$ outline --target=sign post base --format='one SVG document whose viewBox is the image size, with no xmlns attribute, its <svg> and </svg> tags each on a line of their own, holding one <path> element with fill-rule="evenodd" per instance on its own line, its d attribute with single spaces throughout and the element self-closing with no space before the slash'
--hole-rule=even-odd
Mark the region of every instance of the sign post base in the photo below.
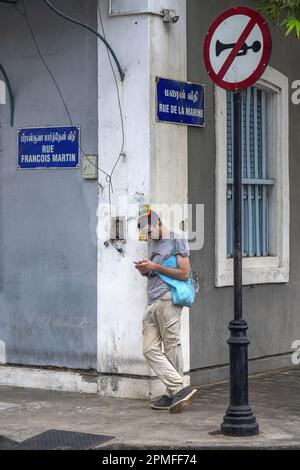
<svg viewBox="0 0 300 470">
<path fill-rule="evenodd" d="M 233 321 L 228 325 L 231 332 L 228 342 L 230 350 L 230 404 L 223 419 L 221 426 L 221 431 L 224 435 L 233 436 L 253 436 L 259 434 L 259 426 L 253 413 L 251 408 L 248 403 L 248 346 L 250 342 L 246 336 L 247 325 L 246 321 L 242 320 Z"/>
</svg>

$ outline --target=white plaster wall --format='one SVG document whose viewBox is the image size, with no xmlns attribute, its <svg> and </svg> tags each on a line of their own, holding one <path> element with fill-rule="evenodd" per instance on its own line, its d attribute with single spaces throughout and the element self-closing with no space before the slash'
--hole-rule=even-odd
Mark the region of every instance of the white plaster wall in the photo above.
<svg viewBox="0 0 300 470">
<path fill-rule="evenodd" d="M 151 28 L 150 41 L 150 49 L 151 53 L 150 66 L 151 113 L 150 117 L 151 135 L 150 143 L 151 147 L 150 172 L 151 202 L 159 204 L 186 204 L 188 200 L 188 166 L 187 143 L 187 126 L 157 122 L 155 118 L 156 112 L 156 103 L 155 80 L 156 76 L 185 81 L 187 80 L 186 35 L 186 0 L 151 0 L 151 8 L 155 8 L 159 11 L 164 8 L 174 9 L 179 17 L 177 24 L 163 24 L 154 17 L 150 19 Z M 185 371 L 190 371 L 189 309 L 183 307 L 181 324 Z M 179 213 L 175 223 L 175 230 L 179 230 L 179 224 L 182 220 Z"/>
<path fill-rule="evenodd" d="M 117 215 L 125 215 L 128 220 L 128 228 L 136 225 L 135 214 L 127 212 L 126 204 L 142 202 L 164 203 L 185 202 L 187 197 L 187 132 L 185 127 L 155 122 L 155 76 L 159 75 L 176 79 L 186 79 L 185 1 L 148 2 L 148 8 L 157 10 L 168 7 L 177 9 L 181 20 L 175 25 L 165 25 L 160 17 L 144 15 L 108 18 L 108 0 L 102 2 L 103 20 L 107 39 L 115 50 L 126 75 L 122 85 L 118 76 L 126 137 L 125 146 L 126 159 L 121 159 L 114 173 L 112 204 L 122 197 L 124 204 Z M 124 247 L 124 257 L 111 246 L 105 247 L 102 239 L 98 239 L 98 369 L 100 373 L 125 374 L 132 376 L 154 376 L 145 364 L 142 352 L 142 319 L 146 303 L 146 280 L 136 271 L 132 262 L 146 255 L 146 243 L 128 239 Z M 120 120 L 115 88 L 105 46 L 99 41 L 99 166 L 109 173 L 119 155 L 121 140 Z M 186 370 L 189 370 L 189 355 L 188 310 L 183 315 L 183 337 Z M 99 205 L 108 201 L 108 184 L 100 171 L 99 182 L 104 188 L 99 190 Z M 118 380 L 114 380 L 113 392 L 109 381 L 102 380 L 101 393 L 118 395 Z M 99 229 L 103 229 L 104 220 L 99 212 Z"/>
<path fill-rule="evenodd" d="M 126 160 L 121 159 L 114 173 L 113 184 L 112 204 L 116 203 L 119 197 L 125 196 L 129 204 L 138 201 L 140 194 L 149 197 L 150 134 L 149 127 L 149 93 L 148 84 L 149 67 L 148 20 L 147 16 L 107 18 L 108 1 L 101 3 L 107 7 L 102 9 L 104 25 L 108 40 L 114 49 L 125 72 L 126 77 L 122 85 L 118 77 L 126 138 L 125 144 Z M 141 321 L 146 302 L 145 292 L 146 280 L 141 277 L 134 267 L 133 261 L 145 256 L 146 243 L 128 240 L 124 248 L 125 254 L 124 258 L 111 246 L 107 247 L 103 246 L 103 240 L 98 240 L 98 370 L 102 372 L 130 374 L 146 374 L 142 353 L 142 344 Z M 99 165 L 109 173 L 118 157 L 122 138 L 119 112 L 117 102 L 115 85 L 104 45 L 99 42 Z M 99 193 L 99 203 L 108 202 L 108 186 L 104 174 L 99 173 L 99 182 L 104 186 L 104 191 Z M 103 222 L 100 215 L 99 224 Z"/>
<path fill-rule="evenodd" d="M 166 123 L 156 122 L 155 117 L 156 109 L 155 86 L 155 77 L 159 76 L 172 79 L 185 81 L 187 77 L 186 52 L 186 2 L 181 0 L 152 0 L 151 4 L 159 10 L 166 8 L 174 9 L 179 16 L 177 24 L 164 24 L 155 17 L 151 17 L 150 22 L 151 26 L 150 45 L 151 54 L 150 65 L 151 109 L 151 198 L 154 203 L 187 203 L 187 126 Z"/>
<path fill-rule="evenodd" d="M 83 393 L 92 393 L 96 394 L 98 391 L 98 387 L 96 378 L 90 378 L 86 375 L 77 372 L 65 371 L 57 371 L 25 367 L 4 366 L 0 366 L 0 386 L 2 385 L 16 387 L 32 388 L 48 390 Z"/>
</svg>

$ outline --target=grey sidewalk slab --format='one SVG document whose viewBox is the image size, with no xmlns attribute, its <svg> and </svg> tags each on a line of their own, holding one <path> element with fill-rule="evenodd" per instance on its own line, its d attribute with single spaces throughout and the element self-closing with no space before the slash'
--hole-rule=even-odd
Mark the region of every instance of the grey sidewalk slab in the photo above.
<svg viewBox="0 0 300 470">
<path fill-rule="evenodd" d="M 219 384 L 200 387 L 199 393 L 190 407 L 180 414 L 173 415 L 167 412 L 150 410 L 148 401 L 124 399 L 108 398 L 92 395 L 24 389 L 0 386 L 0 437 L 0 448 L 5 448 L 5 441 L 11 446 L 11 440 L 19 442 L 50 429 L 56 429 L 115 436 L 114 439 L 99 447 L 106 449 L 194 449 L 217 448 L 300 448 L 300 366 L 295 368 L 250 378 L 250 402 L 260 426 L 260 436 L 249 438 L 236 438 L 226 437 L 218 433 L 228 402 L 228 384 Z"/>
</svg>

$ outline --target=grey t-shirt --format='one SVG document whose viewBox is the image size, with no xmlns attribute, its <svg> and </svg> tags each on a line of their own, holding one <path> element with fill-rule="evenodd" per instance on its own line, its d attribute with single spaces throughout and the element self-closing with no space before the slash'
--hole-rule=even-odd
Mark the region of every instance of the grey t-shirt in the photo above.
<svg viewBox="0 0 300 470">
<path fill-rule="evenodd" d="M 172 231 L 169 231 L 169 238 L 155 239 L 151 239 L 147 241 L 148 257 L 153 262 L 161 264 L 171 255 L 180 254 L 185 257 L 190 255 L 189 246 L 187 241 L 182 235 Z M 171 287 L 162 280 L 158 274 L 159 273 L 148 273 L 147 293 L 148 297 L 148 306 L 167 292 L 171 290 Z"/>
</svg>

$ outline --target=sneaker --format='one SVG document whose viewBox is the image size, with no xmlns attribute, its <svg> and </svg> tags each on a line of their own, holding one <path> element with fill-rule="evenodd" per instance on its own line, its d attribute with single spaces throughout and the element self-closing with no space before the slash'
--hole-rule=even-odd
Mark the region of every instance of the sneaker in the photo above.
<svg viewBox="0 0 300 470">
<path fill-rule="evenodd" d="M 169 412 L 172 413 L 179 413 L 183 411 L 190 403 L 195 394 L 199 391 L 198 390 L 189 386 L 187 386 L 175 394 L 172 400 L 172 402 L 169 408 Z"/>
<path fill-rule="evenodd" d="M 172 400 L 172 397 L 166 396 L 168 395 L 163 395 L 157 400 L 151 404 L 151 408 L 157 410 L 169 410 Z"/>
</svg>

